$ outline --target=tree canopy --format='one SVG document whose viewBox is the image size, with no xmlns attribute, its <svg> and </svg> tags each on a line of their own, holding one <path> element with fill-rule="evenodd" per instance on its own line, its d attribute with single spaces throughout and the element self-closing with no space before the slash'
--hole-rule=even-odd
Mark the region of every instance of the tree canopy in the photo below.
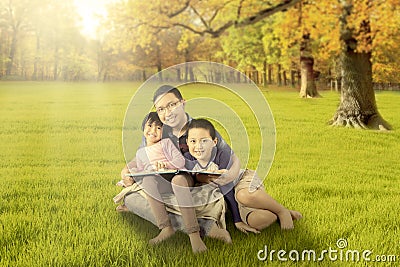
<svg viewBox="0 0 400 267">
<path fill-rule="evenodd" d="M 245 72 L 257 70 L 259 83 L 268 79 L 265 72 L 270 72 L 270 82 L 286 78 L 287 73 L 293 81 L 300 69 L 300 49 L 306 35 L 309 39 L 308 47 L 314 61 L 314 67 L 321 77 L 340 78 L 340 63 L 337 59 L 341 49 L 339 27 L 342 6 L 337 1 L 273 0 L 269 1 L 253 0 L 213 0 L 159 1 L 124 0 L 110 2 L 108 6 L 108 16 L 104 18 L 98 30 L 98 39 L 92 39 L 82 35 L 79 25 L 80 18 L 72 1 L 34 0 L 0 0 L 0 79 L 49 80 L 97 80 L 101 81 L 143 79 L 163 68 L 176 64 L 196 60 L 208 60 L 225 63 Z M 349 16 L 349 25 L 357 31 L 361 21 L 368 15 L 371 29 L 367 36 L 358 35 L 358 50 L 371 51 L 373 82 L 398 82 L 400 38 L 400 0 L 394 0 L 353 0 L 357 16 Z"/>
</svg>

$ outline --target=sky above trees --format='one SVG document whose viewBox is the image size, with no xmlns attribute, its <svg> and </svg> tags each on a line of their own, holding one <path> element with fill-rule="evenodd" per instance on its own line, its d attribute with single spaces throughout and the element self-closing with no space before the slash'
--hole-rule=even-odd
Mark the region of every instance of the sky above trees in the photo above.
<svg viewBox="0 0 400 267">
<path fill-rule="evenodd" d="M 81 19 L 80 23 L 81 27 L 81 32 L 86 36 L 93 39 L 97 39 L 97 30 L 101 22 L 101 19 L 106 19 L 108 11 L 107 10 L 107 6 L 117 1 L 115 0 L 74 0 L 74 4 Z"/>
</svg>

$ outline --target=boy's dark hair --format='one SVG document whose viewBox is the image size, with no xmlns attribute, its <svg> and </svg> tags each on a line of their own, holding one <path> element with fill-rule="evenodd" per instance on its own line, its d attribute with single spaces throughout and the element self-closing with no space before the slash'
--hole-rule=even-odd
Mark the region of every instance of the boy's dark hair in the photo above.
<svg viewBox="0 0 400 267">
<path fill-rule="evenodd" d="M 167 93 L 172 93 L 179 99 L 177 100 L 182 100 L 183 98 L 180 92 L 177 88 L 170 85 L 164 85 L 160 87 L 159 87 L 155 93 L 154 92 L 153 99 L 153 103 L 155 103 L 155 102 L 159 96 L 163 95 Z"/>
<path fill-rule="evenodd" d="M 159 118 L 157 112 L 150 112 L 150 113 L 146 115 L 142 122 L 142 131 L 143 131 L 146 124 L 153 124 L 151 123 L 155 122 L 157 126 L 163 126 L 163 124 Z"/>
<path fill-rule="evenodd" d="M 215 139 L 216 137 L 216 132 L 215 128 L 211 122 L 205 119 L 193 119 L 189 122 L 188 127 L 188 131 L 191 129 L 196 128 L 200 128 L 208 130 L 210 135 L 212 139 Z"/>
</svg>

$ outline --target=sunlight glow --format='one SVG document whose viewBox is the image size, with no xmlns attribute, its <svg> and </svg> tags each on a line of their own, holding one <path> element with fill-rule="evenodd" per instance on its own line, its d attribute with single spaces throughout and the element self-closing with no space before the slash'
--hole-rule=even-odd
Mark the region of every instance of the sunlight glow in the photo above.
<svg viewBox="0 0 400 267">
<path fill-rule="evenodd" d="M 107 5 L 116 1 L 114 0 L 74 0 L 74 4 L 78 12 L 82 19 L 80 25 L 81 23 L 81 30 L 82 34 L 89 38 L 93 39 L 97 39 L 97 29 L 100 24 L 101 19 L 107 17 Z"/>
</svg>

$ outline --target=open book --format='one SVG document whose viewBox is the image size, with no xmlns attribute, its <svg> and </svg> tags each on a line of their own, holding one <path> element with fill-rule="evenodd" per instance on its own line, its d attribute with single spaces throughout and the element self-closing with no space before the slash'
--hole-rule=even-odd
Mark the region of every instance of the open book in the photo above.
<svg viewBox="0 0 400 267">
<path fill-rule="evenodd" d="M 146 171 L 133 173 L 125 174 L 127 176 L 133 177 L 137 177 L 151 175 L 170 174 L 176 174 L 184 172 L 194 174 L 199 174 L 214 175 L 219 176 L 223 173 L 218 172 L 214 172 L 205 170 L 194 171 L 194 170 L 181 169 L 177 170 L 173 169 L 165 169 L 167 170 L 151 171 Z"/>
</svg>

